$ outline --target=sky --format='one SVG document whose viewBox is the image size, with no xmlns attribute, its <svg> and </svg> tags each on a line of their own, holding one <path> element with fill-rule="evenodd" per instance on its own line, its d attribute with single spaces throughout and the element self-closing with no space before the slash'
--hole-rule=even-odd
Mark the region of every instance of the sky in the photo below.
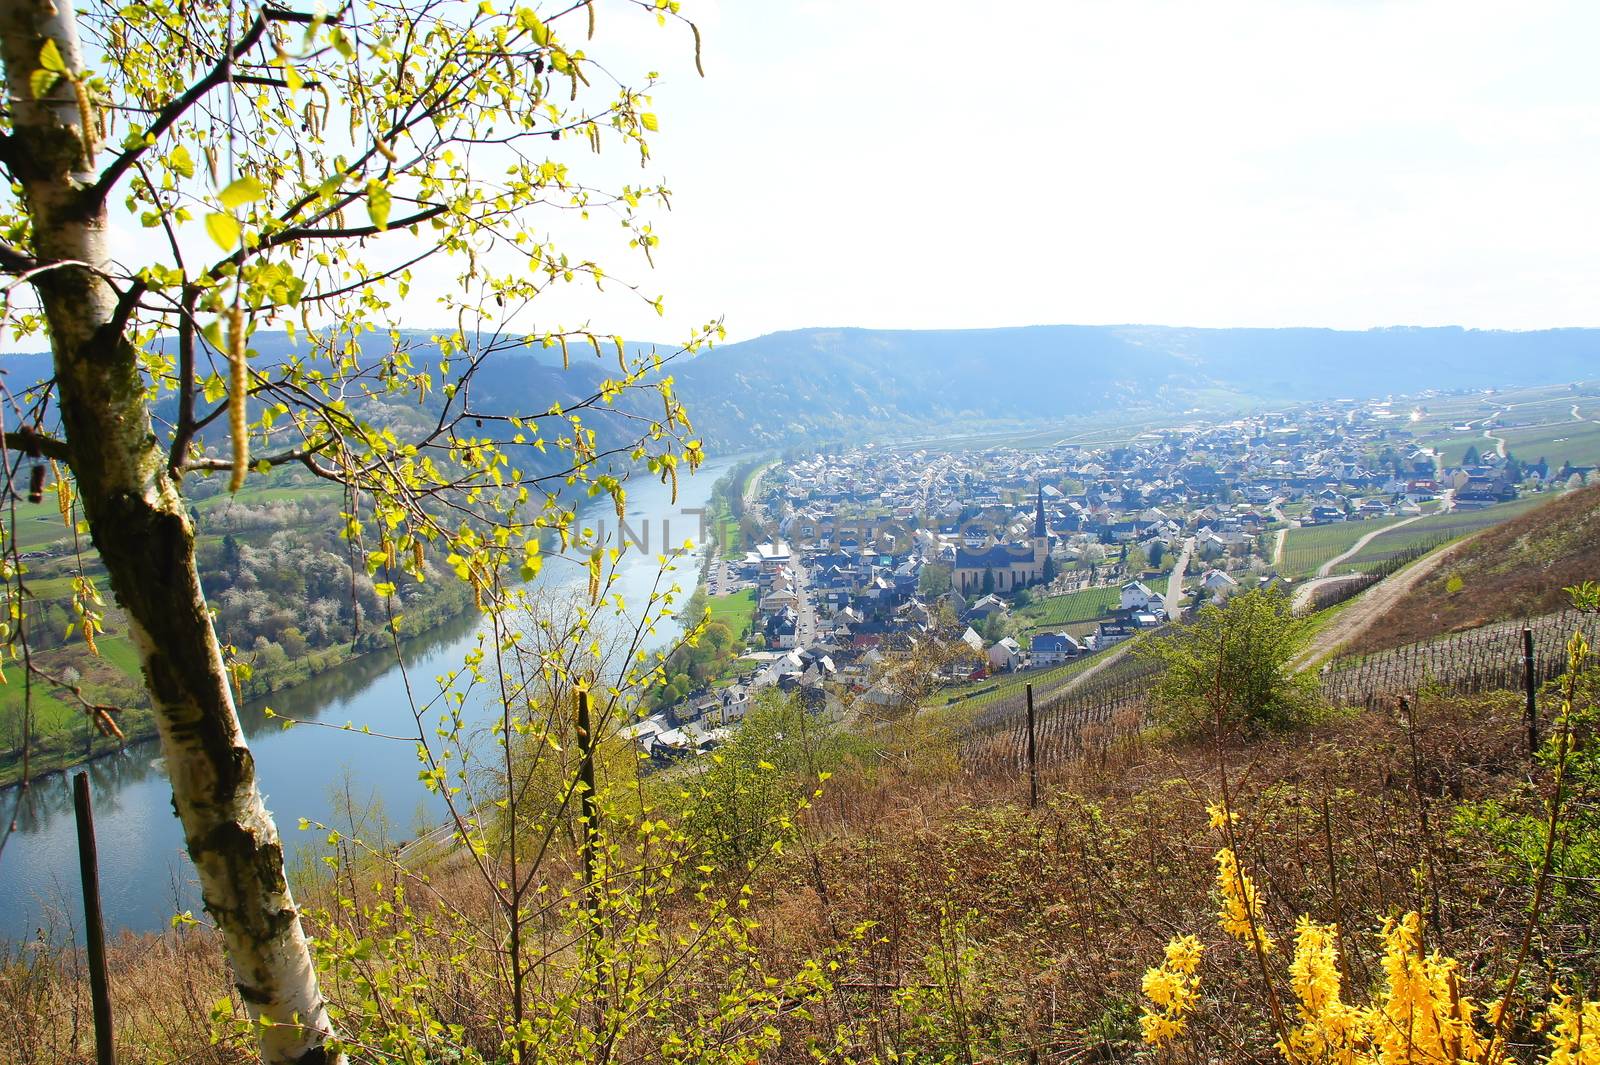
<svg viewBox="0 0 1600 1065">
<path fill-rule="evenodd" d="M 631 85 L 648 69 L 662 74 L 651 105 L 660 122 L 645 175 L 623 151 L 593 159 L 577 137 L 552 146 L 552 154 L 604 185 L 660 176 L 673 188 L 672 212 L 658 215 L 654 270 L 616 243 L 617 226 L 555 231 L 575 251 L 666 302 L 664 319 L 638 299 L 597 296 L 581 285 L 554 291 L 518 329 L 585 328 L 638 340 L 677 341 L 698 324 L 721 317 L 732 340 L 806 326 L 945 328 L 1058 323 L 1364 327 L 1450 324 L 1505 330 L 1600 324 L 1600 71 L 1600 3 L 1316 0 L 1165 2 L 1161 0 L 1014 0 L 993 4 L 895 0 L 682 0 L 682 13 L 702 27 L 704 79 L 696 75 L 688 28 L 656 21 L 623 3 L 602 4 L 595 41 L 577 43 Z M 399 313 L 404 326 L 446 325 L 433 300 L 449 273 L 425 274 Z M 114 253 L 137 263 L 150 235 L 125 219 L 115 222 Z M 569 42 L 582 36 L 581 18 L 561 20 Z"/>
<path fill-rule="evenodd" d="M 1600 324 L 1600 77 L 1592 52 L 1600 34 L 1600 4 L 1537 2 L 1083 2 L 972 4 L 862 0 L 684 0 L 683 11 L 703 26 L 705 79 L 694 76 L 683 32 L 628 36 L 626 48 L 651 49 L 663 74 L 654 162 L 676 193 L 649 284 L 667 295 L 671 326 L 723 315 L 732 339 L 803 326 L 960 327 L 1072 322 L 1222 326 L 1447 324 L 1517 329 Z"/>
</svg>

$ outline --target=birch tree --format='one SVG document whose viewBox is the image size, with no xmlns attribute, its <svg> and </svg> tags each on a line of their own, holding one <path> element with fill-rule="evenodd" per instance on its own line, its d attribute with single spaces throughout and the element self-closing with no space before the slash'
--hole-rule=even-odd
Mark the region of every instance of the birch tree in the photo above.
<svg viewBox="0 0 1600 1065">
<path fill-rule="evenodd" d="M 56 465 L 64 502 L 80 509 L 140 657 L 190 855 L 268 1062 L 333 1061 L 333 1030 L 284 869 L 279 833 L 264 805 L 195 562 L 196 529 L 183 494 L 196 477 L 226 477 L 231 490 L 291 463 L 345 488 L 344 531 L 385 595 L 439 561 L 490 607 L 507 585 L 501 575 L 533 576 L 552 535 L 599 579 L 605 552 L 582 535 L 562 486 L 623 498 L 622 467 L 635 463 L 668 480 L 701 457 L 660 357 L 633 357 L 617 337 L 533 322 L 553 288 L 597 285 L 661 308 L 659 296 L 611 279 L 598 262 L 555 246 L 550 215 L 617 224 L 642 266 L 656 243 L 647 212 L 669 196 L 662 183 L 587 185 L 576 170 L 606 146 L 649 162 L 650 78 L 629 84 L 585 54 L 597 20 L 593 3 L 556 4 L 549 10 L 428 0 L 365 0 L 336 9 L 172 0 L 75 8 L 72 0 L 2 0 L 0 40 L 7 86 L 0 154 L 12 191 L 0 201 L 0 267 L 8 276 L 4 322 L 13 339 L 39 338 L 53 353 L 53 377 L 30 388 L 10 381 L 4 454 L 9 474 Z M 559 348 L 566 359 L 605 357 L 612 371 L 581 396 L 526 396 L 492 409 L 474 400 L 473 383 L 487 363 L 527 344 Z M 419 345 L 395 332 L 421 273 L 449 280 L 434 318 L 456 323 Z M 101 593 L 88 578 L 74 582 L 74 634 L 91 644 L 101 625 Z M 376 404 L 410 398 L 426 423 L 409 437 L 370 416 Z M 22 565 L 8 549 L 9 648 L 23 648 Z M 685 29 L 675 1 L 616 3 L 615 14 Z M 285 329 L 298 346 L 269 360 L 252 343 L 264 329 Z M 113 234 L 139 234 L 114 257 Z M 691 350 L 717 329 L 713 324 L 685 342 Z"/>
</svg>

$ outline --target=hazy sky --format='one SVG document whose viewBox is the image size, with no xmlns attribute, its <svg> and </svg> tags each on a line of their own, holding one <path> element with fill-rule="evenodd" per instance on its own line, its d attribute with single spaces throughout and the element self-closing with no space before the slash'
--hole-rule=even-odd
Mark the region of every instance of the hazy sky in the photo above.
<svg viewBox="0 0 1600 1065">
<path fill-rule="evenodd" d="M 1520 328 L 1600 323 L 1600 3 L 1129 2 L 890 3 L 871 0 L 683 0 L 704 27 L 706 80 L 700 82 L 675 54 L 681 35 L 649 34 L 667 79 L 656 98 L 662 122 L 655 160 L 677 193 L 652 285 L 668 294 L 674 324 L 723 313 L 736 338 L 805 324 L 945 327 L 1052 322 L 1366 326 L 1401 323 Z"/>
<path fill-rule="evenodd" d="M 582 285 L 553 293 L 524 328 L 586 325 L 637 339 L 677 340 L 698 322 L 724 315 L 732 340 L 802 326 L 958 327 L 1042 323 L 1147 323 L 1214 326 L 1452 324 L 1503 329 L 1600 324 L 1600 2 L 1392 2 L 1077 0 L 959 4 L 933 0 L 683 0 L 683 11 L 703 27 L 705 80 L 694 75 L 689 31 L 603 4 L 597 40 L 581 43 L 582 20 L 565 19 L 560 32 L 618 71 L 661 70 L 652 169 L 674 188 L 674 211 L 658 218 L 657 270 L 605 253 L 619 229 L 609 224 L 578 236 L 571 246 L 668 301 L 665 322 L 638 302 L 593 298 Z M 442 325 L 425 278 L 401 312 L 404 325 Z M 119 219 L 114 240 L 118 258 L 137 263 L 149 234 Z M 637 166 L 615 149 L 598 162 L 606 181 L 640 181 Z M 552 151 L 591 175 L 596 163 L 573 137 Z"/>
</svg>

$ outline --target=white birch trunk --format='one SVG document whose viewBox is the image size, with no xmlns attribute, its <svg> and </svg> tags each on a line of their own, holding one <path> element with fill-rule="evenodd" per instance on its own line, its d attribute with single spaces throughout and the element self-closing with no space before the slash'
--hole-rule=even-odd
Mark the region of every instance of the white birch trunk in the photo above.
<svg viewBox="0 0 1600 1065">
<path fill-rule="evenodd" d="M 261 1029 L 260 1056 L 270 1064 L 320 1065 L 337 1060 L 324 1046 L 332 1028 L 285 874 L 279 835 L 257 789 L 252 756 L 241 732 L 221 653 L 196 571 L 192 528 L 151 422 L 134 350 L 115 323 L 116 293 L 92 269 L 65 265 L 38 276 L 34 282 L 47 317 L 70 461 L 93 537 L 141 657 L 178 812 L 207 910 L 221 931 L 240 995 L 252 1017 L 273 1022 Z M 0 151 L 8 170 L 23 186 L 33 228 L 33 252 L 42 264 L 71 260 L 99 269 L 107 263 L 106 209 L 82 194 L 92 179 L 73 88 L 64 80 L 42 99 L 34 101 L 29 81 L 46 38 L 54 40 L 70 70 L 82 70 L 72 0 L 0 0 L 0 40 L 14 132 Z"/>
</svg>

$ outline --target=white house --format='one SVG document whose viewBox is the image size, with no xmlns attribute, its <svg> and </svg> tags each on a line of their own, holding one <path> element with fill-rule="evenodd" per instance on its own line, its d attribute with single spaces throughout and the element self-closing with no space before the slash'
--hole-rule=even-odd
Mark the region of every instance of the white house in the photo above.
<svg viewBox="0 0 1600 1065">
<path fill-rule="evenodd" d="M 1020 644 L 1013 638 L 1007 636 L 993 645 L 986 651 L 991 671 L 998 672 L 1009 672 L 1018 668 L 1022 660 L 1022 650 Z"/>
<path fill-rule="evenodd" d="M 1141 581 L 1131 581 L 1121 586 L 1120 608 L 1124 611 L 1135 610 L 1145 610 L 1163 606 L 1164 600 Z"/>
<path fill-rule="evenodd" d="M 1228 574 L 1216 569 L 1210 569 L 1203 575 L 1200 582 L 1205 591 L 1215 599 L 1220 600 L 1224 599 L 1236 592 L 1238 588 L 1237 581 Z"/>
</svg>

